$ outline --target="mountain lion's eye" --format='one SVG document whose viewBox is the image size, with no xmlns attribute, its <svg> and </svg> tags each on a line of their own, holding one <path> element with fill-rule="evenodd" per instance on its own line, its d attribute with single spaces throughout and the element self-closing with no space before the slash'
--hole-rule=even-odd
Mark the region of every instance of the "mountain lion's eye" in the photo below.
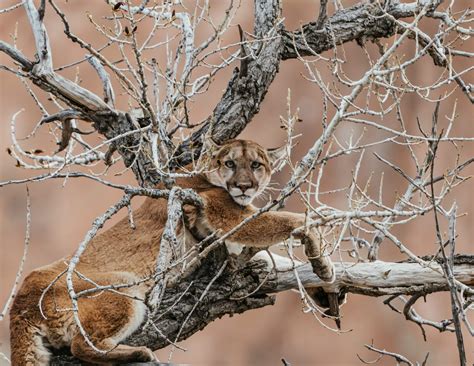
<svg viewBox="0 0 474 366">
<path fill-rule="evenodd" d="M 231 169 L 235 168 L 235 165 L 234 161 L 230 160 L 229 160 L 224 163 L 226 167 L 230 168 Z"/>
<path fill-rule="evenodd" d="M 251 168 L 253 169 L 257 169 L 261 166 L 263 165 L 260 162 L 254 161 L 251 163 Z"/>
</svg>

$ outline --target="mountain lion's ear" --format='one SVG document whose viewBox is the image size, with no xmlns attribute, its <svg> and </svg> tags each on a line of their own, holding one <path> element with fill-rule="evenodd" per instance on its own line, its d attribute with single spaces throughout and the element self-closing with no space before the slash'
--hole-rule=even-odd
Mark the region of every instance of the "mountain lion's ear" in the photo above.
<svg viewBox="0 0 474 366">
<path fill-rule="evenodd" d="M 284 165 L 284 161 L 283 160 L 286 155 L 286 144 L 280 147 L 271 149 L 267 149 L 267 154 L 274 169 L 278 169 L 281 168 L 280 165 Z"/>
</svg>

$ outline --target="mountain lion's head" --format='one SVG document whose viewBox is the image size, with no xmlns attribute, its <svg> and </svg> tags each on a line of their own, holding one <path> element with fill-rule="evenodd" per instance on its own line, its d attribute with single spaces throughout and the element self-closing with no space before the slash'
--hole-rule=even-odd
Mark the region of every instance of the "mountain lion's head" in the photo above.
<svg viewBox="0 0 474 366">
<path fill-rule="evenodd" d="M 284 155 L 285 151 L 284 147 L 276 149 L 266 149 L 254 142 L 246 140 L 231 140 L 220 146 L 214 146 L 209 166 L 209 170 L 206 174 L 208 181 L 212 184 L 226 189 L 232 197 L 234 201 L 240 205 L 245 206 L 251 203 L 255 197 L 261 194 L 270 181 L 273 165 Z"/>
</svg>

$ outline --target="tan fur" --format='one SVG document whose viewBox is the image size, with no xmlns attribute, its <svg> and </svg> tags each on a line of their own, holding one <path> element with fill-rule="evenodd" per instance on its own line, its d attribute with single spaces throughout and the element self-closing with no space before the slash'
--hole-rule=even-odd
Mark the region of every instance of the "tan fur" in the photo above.
<svg viewBox="0 0 474 366">
<path fill-rule="evenodd" d="M 153 360 L 153 353 L 145 347 L 131 347 L 118 344 L 139 327 L 145 316 L 144 302 L 107 291 L 79 299 L 79 316 L 82 324 L 96 347 L 111 351 L 104 355 L 94 352 L 79 333 L 70 310 L 71 305 L 63 276 L 50 288 L 44 297 L 42 307 L 46 320 L 42 316 L 38 305 L 42 292 L 65 269 L 68 257 L 34 271 L 26 278 L 14 301 L 11 311 L 11 341 L 13 365 L 46 365 L 50 356 L 47 347 L 70 347 L 73 355 L 87 362 L 100 363 L 146 361 Z M 236 140 L 227 143 L 217 149 L 211 158 L 209 172 L 204 175 L 178 180 L 177 184 L 184 188 L 193 188 L 202 198 L 205 204 L 201 210 L 193 206 L 184 206 L 187 225 L 180 237 L 192 238 L 192 232 L 196 237 L 189 245 L 213 232 L 226 233 L 257 210 L 250 203 L 269 184 L 273 161 L 278 159 L 279 151 L 267 151 L 257 144 L 249 141 Z M 167 217 L 167 200 L 148 199 L 134 214 L 136 229 L 131 228 L 126 218 L 92 240 L 80 260 L 76 270 L 100 285 L 131 283 L 152 273 L 158 252 L 161 236 Z M 300 214 L 273 211 L 264 213 L 244 226 L 229 238 L 229 244 L 267 247 L 289 238 L 296 229 L 304 225 L 304 216 Z M 325 280 L 333 280 L 334 271 L 330 260 L 322 255 L 317 236 L 311 232 L 295 234 L 305 243 L 307 251 L 316 273 Z M 138 298 L 144 299 L 151 283 L 120 290 Z M 76 293 L 94 286 L 76 275 L 74 282 Z"/>
</svg>

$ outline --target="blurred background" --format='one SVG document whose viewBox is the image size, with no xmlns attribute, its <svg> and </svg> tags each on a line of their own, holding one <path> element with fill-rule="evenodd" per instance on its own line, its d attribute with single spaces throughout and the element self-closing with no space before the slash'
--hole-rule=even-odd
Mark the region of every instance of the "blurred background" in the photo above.
<svg viewBox="0 0 474 366">
<path fill-rule="evenodd" d="M 338 365 L 361 364 L 357 355 L 368 361 L 378 357 L 364 348 L 364 344 L 372 344 L 379 348 L 400 353 L 413 361 L 422 361 L 429 351 L 429 365 L 454 365 L 458 363 L 455 335 L 426 328 L 427 342 L 423 340 L 419 327 L 382 304 L 384 299 L 350 295 L 348 303 L 342 309 L 342 325 L 345 332 L 338 334 L 323 328 L 312 315 L 303 313 L 298 293 L 289 292 L 277 295 L 277 305 L 218 320 L 180 344 L 186 351 L 175 350 L 172 360 L 179 363 L 218 365 L 279 365 L 282 357 L 293 365 Z M 120 192 L 86 180 L 48 180 L 29 184 L 32 208 L 32 225 L 30 251 L 26 261 L 25 273 L 71 253 L 82 239 L 94 219 L 120 198 Z M 298 144 L 293 153 L 294 162 L 300 159 L 321 133 L 322 95 L 318 87 L 305 79 L 307 72 L 299 60 L 281 62 L 280 70 L 263 103 L 260 112 L 240 137 L 254 140 L 266 147 L 277 147 L 285 141 L 285 131 L 280 128 L 280 116 L 286 116 L 286 97 L 291 89 L 291 107 L 298 110 L 302 123 L 297 123 Z M 0 181 L 25 178 L 42 172 L 19 169 L 5 150 L 11 145 L 10 120 L 17 111 L 24 109 L 17 119 L 17 136 L 26 136 L 41 118 L 41 114 L 18 78 L 8 72 L 0 71 Z M 13 284 L 23 250 L 26 218 L 26 191 L 24 185 L 8 185 L 0 189 L 0 309 L 5 302 Z M 455 189 L 446 202 L 458 202 L 458 213 L 468 213 L 457 222 L 457 252 L 473 254 L 474 223 L 472 217 L 474 203 L 472 182 L 468 181 Z M 89 12 L 98 18 L 111 10 L 101 1 L 85 2 L 71 0 L 57 2 L 68 14 L 73 32 L 94 45 L 99 44 L 95 30 L 86 19 Z M 433 216 L 429 215 L 393 230 L 417 255 L 433 254 L 436 246 Z M 24 12 L 22 8 L 0 16 L 0 39 L 10 42 L 17 31 L 19 48 L 33 60 L 34 41 Z M 379 175 L 384 174 L 384 198 L 389 205 L 405 190 L 406 182 L 390 169 L 378 163 L 369 150 L 362 166 L 361 178 L 374 176 L 373 189 L 378 190 Z M 68 64 L 85 54 L 77 45 L 70 44 L 63 34 L 63 25 L 51 11 L 47 11 L 45 20 L 53 49 L 54 66 Z M 473 136 L 473 109 L 465 96 L 455 90 L 441 106 L 440 123 L 444 126 L 456 103 L 458 117 L 450 136 Z M 225 89 L 232 71 L 232 66 L 219 73 L 208 92 L 200 96 L 191 107 L 192 122 L 200 121 L 209 115 Z M 285 0 L 283 4 L 284 25 L 291 30 L 317 18 L 319 2 L 312 0 Z M 416 117 L 429 132 L 434 104 L 426 102 L 412 93 L 401 102 L 408 131 L 418 134 Z M 358 154 L 328 164 L 322 183 L 324 191 L 348 186 Z M 463 161 L 474 155 L 473 143 L 460 143 L 455 146 L 442 146 L 436 168 L 439 174 L 455 166 L 456 159 Z M 426 305 L 420 301 L 417 309 L 425 318 L 437 320 L 450 317 L 450 304 L 447 294 L 428 296 Z M 368 62 L 363 50 L 354 43 L 345 45 L 345 72 L 353 78 L 360 77 L 367 70 Z M 430 58 L 424 57 L 407 70 L 408 78 L 417 85 L 428 85 L 440 75 L 441 70 L 435 67 Z M 225 42 L 238 41 L 237 23 L 251 33 L 253 21 L 253 2 L 244 0 L 225 38 Z M 377 152 L 414 174 L 415 170 L 405 146 L 387 144 L 377 148 Z M 63 76 L 75 79 L 79 69 L 81 85 L 101 95 L 101 87 L 96 74 L 87 64 L 64 71 Z M 37 148 L 50 152 L 56 149 L 46 126 L 24 144 L 26 150 Z M 107 179 L 124 184 L 135 184 L 131 172 L 115 175 L 124 167 L 117 167 L 106 174 Z M 342 140 L 361 133 L 363 127 L 343 123 L 335 134 Z M 390 243 L 384 241 L 379 257 L 387 261 L 404 259 Z M 0 324 L 0 351 L 9 354 L 8 318 Z M 346 208 L 346 196 L 334 194 L 326 197 L 327 203 L 339 208 Z M 224 13 L 227 2 L 211 1 L 212 14 L 218 18 Z M 288 201 L 287 209 L 301 212 L 304 208 L 297 196 Z M 472 338 L 465 333 L 467 352 L 471 363 L 474 358 Z M 369 141 L 386 137 L 383 132 L 369 130 L 365 136 Z M 326 80 L 331 81 L 330 67 L 322 62 L 320 72 Z M 399 50 L 400 55 L 412 52 L 413 42 L 409 41 Z M 276 176 L 274 180 L 282 185 L 289 173 L 287 169 Z M 17 1 L 0 0 L 0 9 L 12 5 Z M 460 9 L 468 7 L 470 2 L 457 0 L 455 5 Z M 170 349 L 157 351 L 160 358 L 167 360 Z M 127 98 L 118 95 L 123 110 L 127 109 Z M 11 65 L 7 57 L 0 53 L 0 63 Z M 398 122 L 389 118 L 383 122 L 395 128 Z M 395 364 L 392 359 L 383 358 L 378 364 Z M 46 105 L 50 105 L 46 96 L 35 88 Z M 464 177 L 474 173 L 473 167 L 463 171 Z M 101 172 L 105 167 L 96 165 L 90 171 Z M 107 228 L 125 214 L 121 214 L 108 223 Z M 467 82 L 474 82 L 472 73 L 465 76 Z M 454 90 L 454 85 L 448 85 L 445 91 Z M 435 27 L 427 21 L 427 30 Z M 135 207 L 142 201 L 136 198 Z M 344 0 L 344 7 L 352 4 Z"/>
</svg>

